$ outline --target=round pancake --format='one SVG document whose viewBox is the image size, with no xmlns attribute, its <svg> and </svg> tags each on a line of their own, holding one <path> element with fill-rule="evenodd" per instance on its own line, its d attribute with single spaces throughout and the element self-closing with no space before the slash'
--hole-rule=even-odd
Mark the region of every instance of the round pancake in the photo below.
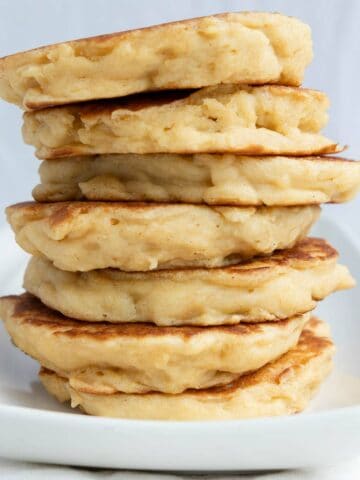
<svg viewBox="0 0 360 480">
<path fill-rule="evenodd" d="M 160 25 L 148 28 L 110 34 L 52 45 L 0 58 L 0 96 L 6 100 L 29 109 L 101 98 L 118 97 L 141 91 L 180 88 L 196 88 L 223 83 L 275 83 L 297 85 L 301 83 L 305 69 L 312 59 L 312 45 L 310 28 L 297 19 L 277 14 L 253 12 L 247 13 L 241 12 L 216 15 Z"/>
<path fill-rule="evenodd" d="M 354 282 L 346 267 L 337 263 L 338 253 L 322 239 L 309 238 L 302 241 L 293 248 L 275 253 L 270 257 L 228 267 L 211 269 L 163 270 L 153 272 L 137 273 L 122 272 L 114 269 L 106 269 L 82 273 L 61 271 L 46 260 L 34 257 L 30 262 L 25 273 L 24 288 L 37 297 L 45 304 L 72 318 L 88 321 L 106 321 L 115 323 L 132 322 L 152 322 L 160 326 L 185 325 L 220 325 L 247 322 L 272 321 L 287 318 L 312 310 L 318 301 L 335 291 L 352 287 Z"/>
<path fill-rule="evenodd" d="M 360 163 L 336 157 L 250 157 L 232 155 L 198 154 L 192 155 L 158 154 L 139 155 L 133 154 L 73 157 L 42 162 L 40 169 L 41 182 L 33 191 L 34 200 L 44 202 L 77 200 L 106 201 L 141 201 L 203 203 L 212 205 L 279 206 L 314 204 L 329 202 L 344 202 L 353 198 L 360 187 Z"/>
<path fill-rule="evenodd" d="M 321 383 L 331 370 L 334 346 L 329 336 L 327 325 L 316 319 L 312 319 L 302 333 L 298 345 L 277 360 L 248 375 L 242 376 L 227 385 L 201 390 L 191 390 L 175 395 L 154 392 L 143 394 L 132 394 L 120 393 L 108 395 L 79 391 L 70 386 L 67 379 L 43 368 L 40 372 L 40 378 L 45 388 L 61 402 L 71 400 L 72 407 L 79 407 L 88 414 L 101 416 L 136 419 L 171 420 L 219 420 L 249 418 L 292 414 L 303 410 L 315 393 Z"/>
<path fill-rule="evenodd" d="M 194 92 L 184 91 L 151 93 L 107 101 L 71 105 L 24 113 L 23 136 L 25 142 L 36 147 L 36 153 L 39 158 L 46 159 L 73 156 L 114 153 L 136 153 L 140 154 L 155 153 L 234 153 L 250 155 L 275 154 L 284 155 L 305 155 L 336 152 L 342 148 L 319 133 L 328 121 L 327 109 L 329 103 L 325 94 L 318 91 L 271 85 L 255 87 L 230 84 L 204 88 Z"/>
<path fill-rule="evenodd" d="M 29 202 L 12 206 L 7 209 L 8 220 L 16 234 L 16 240 L 22 248 L 33 255 L 47 257 L 60 269 L 72 271 L 86 271 L 101 268 L 112 267 L 127 271 L 144 271 L 156 269 L 189 266 L 202 266 L 211 267 L 235 263 L 241 258 L 249 258 L 255 255 L 271 253 L 275 250 L 291 246 L 306 234 L 319 215 L 319 206 L 291 207 L 212 207 L 201 205 L 75 202 L 42 204 Z"/>
<path fill-rule="evenodd" d="M 92 324 L 72 320 L 42 305 L 40 301 L 27 293 L 20 296 L 4 297 L 0 299 L 1 314 L 7 329 L 15 345 L 46 367 L 68 378 L 71 385 L 78 390 L 86 392 L 93 391 L 109 394 L 116 392 L 142 393 L 155 390 L 170 393 L 178 393 L 190 388 L 201 388 L 228 383 L 241 374 L 257 369 L 286 352 L 296 344 L 309 314 L 277 322 L 203 328 L 199 327 L 160 327 L 149 324 L 129 324 L 115 325 L 103 323 Z"/>
</svg>

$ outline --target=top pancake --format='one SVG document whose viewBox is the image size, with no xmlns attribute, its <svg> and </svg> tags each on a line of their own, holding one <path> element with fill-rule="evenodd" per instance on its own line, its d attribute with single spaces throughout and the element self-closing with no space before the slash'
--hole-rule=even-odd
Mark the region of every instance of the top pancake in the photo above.
<svg viewBox="0 0 360 480">
<path fill-rule="evenodd" d="M 321 131 L 328 121 L 327 111 L 329 104 L 327 96 L 319 91 L 275 85 L 253 86 L 230 84 L 203 88 L 199 90 L 141 94 L 120 99 L 77 104 L 24 113 L 23 140 L 36 147 L 36 153 L 39 158 L 47 159 L 71 156 L 118 153 L 178 153 L 182 154 L 203 153 L 235 153 L 247 155 L 306 155 L 337 152 L 342 149 L 335 142 L 323 136 Z"/>
<path fill-rule="evenodd" d="M 29 110 L 88 100 L 123 96 L 143 91 L 180 88 L 195 88 L 224 83 L 250 83 L 254 84 L 275 83 L 299 85 L 303 78 L 305 68 L 312 59 L 312 45 L 310 28 L 299 20 L 278 14 L 254 12 L 248 12 L 224 14 L 193 19 L 141 29 L 56 44 L 8 56 L 0 60 L 0 96 L 6 100 L 20 105 Z"/>
</svg>

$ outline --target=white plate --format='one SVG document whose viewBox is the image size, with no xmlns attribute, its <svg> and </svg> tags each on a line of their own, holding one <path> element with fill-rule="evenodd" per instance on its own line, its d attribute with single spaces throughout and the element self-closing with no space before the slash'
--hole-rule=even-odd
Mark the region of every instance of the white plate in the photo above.
<svg viewBox="0 0 360 480">
<path fill-rule="evenodd" d="M 335 371 L 325 384 L 309 410 L 300 415 L 252 420 L 216 422 L 173 422 L 120 420 L 90 417 L 73 412 L 57 403 L 44 392 L 37 379 L 37 364 L 13 347 L 2 326 L 0 332 L 0 456 L 32 461 L 86 466 L 162 470 L 201 471 L 228 471 L 278 469 L 313 466 L 336 462 L 360 454 L 360 297 L 358 289 L 332 295 L 318 309 L 319 316 L 330 322 L 338 348 Z M 0 231 L 0 250 L 3 254 L 0 270 L 0 294 L 19 292 L 25 257 L 16 246 L 8 229 Z M 342 261 L 349 265 L 354 276 L 360 279 L 360 247 L 349 231 L 345 232 L 329 220 L 323 218 L 313 233 L 328 238 L 341 252 Z"/>
</svg>

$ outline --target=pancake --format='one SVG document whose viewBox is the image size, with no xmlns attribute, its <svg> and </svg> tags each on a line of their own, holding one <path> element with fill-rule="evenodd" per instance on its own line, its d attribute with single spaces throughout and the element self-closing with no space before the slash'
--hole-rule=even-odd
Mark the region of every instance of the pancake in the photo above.
<svg viewBox="0 0 360 480">
<path fill-rule="evenodd" d="M 23 137 L 25 142 L 36 147 L 36 155 L 42 159 L 109 153 L 180 153 L 184 154 L 201 153 L 234 153 L 250 155 L 276 154 L 283 155 L 306 155 L 337 152 L 342 148 L 319 133 L 328 121 L 327 109 L 329 103 L 325 94 L 318 91 L 272 85 L 253 87 L 230 84 L 204 88 L 194 92 L 184 91 L 141 94 L 126 98 L 45 109 L 24 114 Z"/>
<path fill-rule="evenodd" d="M 249 13 L 241 12 L 216 15 L 160 25 L 148 28 L 110 34 L 52 45 L 0 58 L 0 96 L 6 100 L 29 109 L 101 98 L 118 97 L 141 91 L 180 88 L 196 88 L 223 83 L 275 83 L 297 85 L 301 83 L 305 69 L 312 59 L 312 45 L 310 28 L 299 20 L 277 14 L 253 12 Z"/>
<path fill-rule="evenodd" d="M 180 394 L 174 395 L 152 392 L 144 394 L 132 394 L 121 393 L 106 395 L 95 392 L 81 392 L 71 387 L 66 379 L 48 370 L 42 369 L 39 374 L 44 387 L 61 402 L 71 400 L 72 407 L 79 407 L 88 414 L 102 416 L 135 419 L 174 420 L 220 420 L 249 418 L 293 414 L 303 410 L 331 370 L 334 346 L 329 336 L 327 325 L 316 319 L 312 319 L 302 333 L 298 345 L 277 360 L 248 375 L 242 376 L 227 385 L 201 390 L 188 390 Z"/>
<path fill-rule="evenodd" d="M 34 257 L 30 262 L 25 273 L 24 288 L 39 298 L 45 304 L 72 318 L 88 321 L 106 321 L 115 323 L 130 322 L 152 322 L 160 326 L 185 325 L 219 325 L 246 322 L 272 321 L 286 318 L 312 310 L 318 301 L 335 291 L 352 287 L 354 282 L 346 267 L 337 263 L 338 253 L 322 239 L 310 238 L 302 241 L 293 248 L 274 253 L 271 257 L 251 261 L 238 265 L 212 269 L 163 270 L 143 273 L 132 273 L 109 269 L 98 270 L 84 273 L 60 271 L 47 260 Z"/>
<path fill-rule="evenodd" d="M 306 234 L 319 215 L 319 206 L 291 207 L 249 207 L 210 207 L 202 205 L 76 202 L 40 204 L 30 202 L 7 207 L 8 220 L 16 234 L 16 240 L 22 248 L 33 255 L 49 258 L 59 269 L 74 271 L 86 271 L 101 268 L 112 267 L 127 271 L 144 271 L 156 269 L 189 266 L 201 266 L 212 267 L 238 262 L 240 258 L 249 258 L 255 255 L 271 253 L 275 250 L 291 246 Z"/>
<path fill-rule="evenodd" d="M 210 205 L 279 206 L 314 204 L 329 202 L 341 203 L 352 199 L 360 187 L 360 162 L 356 162 L 334 157 L 248 157 L 232 155 L 216 155 L 198 154 L 194 155 L 154 154 L 144 155 L 124 154 L 74 157 L 42 162 L 40 169 L 41 182 L 33 191 L 34 200 L 45 202 L 79 200 L 104 201 L 143 201 L 166 202 L 203 203 Z"/>
<path fill-rule="evenodd" d="M 115 325 L 103 323 L 94 324 L 74 321 L 46 307 L 29 294 L 0 298 L 0 312 L 6 327 L 15 345 L 46 367 L 69 379 L 70 385 L 82 392 L 94 391 L 109 394 L 116 392 L 142 393 L 155 390 L 170 393 L 178 393 L 190 388 L 201 388 L 228 383 L 241 374 L 257 369 L 286 352 L 296 344 L 309 314 L 277 322 L 203 328 L 199 327 L 159 327 L 149 324 L 129 324 Z"/>
</svg>

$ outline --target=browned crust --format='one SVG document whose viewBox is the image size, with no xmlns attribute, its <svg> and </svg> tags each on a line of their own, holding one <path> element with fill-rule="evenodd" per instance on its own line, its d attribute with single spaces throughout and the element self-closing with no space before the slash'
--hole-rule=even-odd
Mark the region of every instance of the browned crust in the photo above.
<svg viewBox="0 0 360 480">
<path fill-rule="evenodd" d="M 222 155 L 223 154 L 236 154 L 244 156 L 264 156 L 264 157 L 280 155 L 277 151 L 270 152 L 264 147 L 260 145 L 251 145 L 246 148 L 239 149 L 233 148 L 228 148 L 227 150 L 223 150 L 208 148 L 209 149 L 203 148 L 201 153 Z M 53 149 L 47 148 L 45 156 L 43 153 L 36 153 L 37 158 L 41 160 L 49 160 L 67 157 L 82 156 L 89 156 L 89 151 L 84 152 L 83 146 L 64 146 L 66 147 L 52 148 Z M 294 151 L 294 150 L 281 152 L 281 156 L 303 157 L 306 156 L 323 155 L 340 153 L 346 150 L 349 147 L 340 145 L 335 143 L 322 147 L 313 148 L 310 152 L 303 150 Z M 196 154 L 200 152 L 187 149 L 177 150 L 175 154 L 186 155 Z M 163 154 L 167 152 L 159 152 Z"/>
<path fill-rule="evenodd" d="M 117 208 L 122 209 L 143 209 L 166 208 L 166 204 L 162 203 L 134 202 L 116 202 L 94 201 L 89 202 L 83 201 L 69 201 L 54 203 L 50 202 L 46 203 L 40 203 L 33 201 L 25 201 L 7 207 L 8 211 L 17 210 L 26 210 L 26 213 L 35 212 L 40 212 L 46 209 L 54 210 L 57 215 L 59 209 L 66 211 L 67 214 L 74 213 L 86 213 L 94 208 L 115 209 Z M 211 208 L 206 205 L 196 205 L 196 208 Z M 174 204 L 170 205 L 174 207 Z M 242 208 L 248 208 L 247 206 Z"/>
<path fill-rule="evenodd" d="M 159 277 L 173 275 L 175 277 L 177 273 L 196 272 L 205 272 L 210 275 L 212 271 L 219 271 L 231 275 L 248 273 L 252 274 L 282 266 L 283 267 L 289 266 L 290 267 L 298 263 L 308 263 L 321 261 L 326 262 L 336 261 L 338 257 L 338 251 L 322 238 L 309 237 L 299 241 L 294 247 L 288 249 L 278 250 L 274 252 L 269 256 L 256 257 L 252 259 L 243 261 L 237 264 L 226 266 L 212 267 L 211 269 L 191 266 L 173 269 L 166 269 L 156 270 L 145 272 L 148 277 Z M 135 277 L 144 274 L 135 272 L 131 275 Z M 116 272 L 117 269 L 109 268 L 108 271 Z"/>
<path fill-rule="evenodd" d="M 359 162 L 360 164 L 360 159 L 351 159 L 339 156 L 334 156 L 330 154 L 319 156 L 317 155 L 300 157 L 302 156 L 287 155 L 285 159 L 290 161 L 299 162 L 305 161 L 312 162 L 318 161 L 323 162 L 340 162 L 353 163 L 355 164 Z M 131 154 L 95 154 L 93 155 L 86 155 L 88 160 L 97 161 L 95 160 L 99 159 L 104 156 L 118 156 L 131 155 Z M 49 162 L 53 163 L 60 162 L 66 160 L 63 158 L 53 158 L 55 159 L 43 160 L 43 162 Z M 275 158 L 279 158 L 281 155 L 261 155 L 260 158 L 264 157 L 267 159 Z M 153 155 L 159 156 L 162 154 L 144 154 L 143 157 L 148 157 L 150 162 Z M 75 161 L 81 161 L 84 159 L 81 157 L 74 157 L 70 160 Z M 185 154 L 185 158 L 187 157 L 192 158 L 194 154 Z M 238 155 L 240 160 L 244 159 L 245 155 Z M 221 163 L 222 159 L 217 157 L 217 162 Z M 214 156 L 218 157 L 222 154 L 214 154 Z M 249 160 L 250 160 L 254 157 L 250 155 Z M 172 161 L 167 158 L 166 161 L 168 162 Z M 168 153 L 163 155 L 169 155 Z M 201 155 L 200 153 L 195 155 Z M 285 157 L 282 154 L 281 157 Z M 132 154 L 135 155 L 139 154 Z"/>
<path fill-rule="evenodd" d="M 101 209 L 104 214 L 116 213 L 116 211 L 127 210 L 132 212 L 134 211 L 164 209 L 165 212 L 177 207 L 203 209 L 207 210 L 212 209 L 216 210 L 216 206 L 212 206 L 201 204 L 195 204 L 163 202 L 128 202 L 96 201 L 77 201 L 55 202 L 41 202 L 28 201 L 12 205 L 6 208 L 7 215 L 15 213 L 28 216 L 30 218 L 46 217 L 49 224 L 53 227 L 68 221 L 79 215 L 86 214 L 97 209 Z M 296 206 L 266 207 L 262 206 L 249 207 L 242 205 L 234 208 L 241 209 L 255 208 L 260 211 L 265 208 L 274 209 L 278 208 L 290 210 L 300 208 Z M 309 205 L 304 206 L 304 208 L 308 207 Z"/>
<path fill-rule="evenodd" d="M 9 306 L 11 312 L 8 316 L 7 321 L 14 321 L 18 323 L 31 325 L 33 327 L 44 327 L 53 335 L 59 335 L 72 338 L 87 337 L 101 341 L 117 337 L 143 337 L 150 336 L 154 337 L 174 335 L 188 338 L 198 335 L 214 332 L 241 336 L 262 332 L 264 327 L 273 325 L 284 329 L 295 317 L 283 320 L 231 325 L 202 327 L 192 326 L 179 326 L 163 327 L 148 323 L 127 323 L 117 324 L 102 322 L 91 322 L 77 321 L 65 316 L 58 312 L 47 307 L 31 294 L 25 293 L 21 295 L 4 296 L 0 298 L 0 305 Z"/>
<path fill-rule="evenodd" d="M 182 100 L 188 97 L 198 89 L 174 89 L 172 90 L 162 90 L 147 92 L 142 92 L 118 98 L 112 98 L 83 102 L 79 102 L 73 105 L 75 111 L 77 111 L 82 117 L 90 117 L 105 113 L 111 114 L 114 110 L 123 109 L 134 111 L 138 111 L 147 108 L 169 104 Z M 62 107 L 57 108 L 69 108 L 66 104 Z"/>
<path fill-rule="evenodd" d="M 65 109 L 84 117 L 89 118 L 103 114 L 107 114 L 111 115 L 115 110 L 124 109 L 124 110 L 137 111 L 144 109 L 182 101 L 189 97 L 194 93 L 202 90 L 207 87 L 194 89 L 178 89 L 150 91 L 142 92 L 116 98 L 107 98 L 103 99 L 78 102 L 70 105 L 59 105 L 57 109 Z M 307 95 L 322 98 L 324 97 L 324 93 L 318 90 L 301 87 L 297 87 L 281 85 L 263 84 L 257 84 L 256 87 L 264 88 L 270 91 L 272 95 L 277 95 L 282 96 L 285 94 L 290 93 L 298 98 Z M 52 108 L 42 108 L 42 112 L 52 111 Z M 244 89 L 248 85 L 242 85 Z M 24 114 L 31 115 L 31 112 Z M 249 86 L 250 90 L 253 87 Z"/>
<path fill-rule="evenodd" d="M 100 208 L 105 213 L 119 209 L 128 209 L 132 211 L 147 210 L 167 208 L 167 203 L 124 202 L 92 202 L 80 201 L 72 202 L 42 203 L 31 201 L 27 201 L 12 205 L 6 208 L 6 212 L 10 215 L 14 212 L 31 217 L 45 216 L 52 227 L 68 221 L 76 216 L 89 213 L 92 210 Z M 196 205 L 196 208 L 212 208 L 205 205 Z M 169 204 L 170 209 L 177 204 Z"/>
<path fill-rule="evenodd" d="M 288 156 L 287 159 L 295 161 L 316 161 L 327 162 L 325 161 L 334 162 L 338 162 L 353 163 L 355 164 L 360 160 L 356 159 L 351 159 L 343 157 L 337 156 L 328 155 L 325 155 L 321 156 L 307 156 L 303 157 L 293 156 Z M 344 146 L 344 150 L 348 149 L 346 148 L 348 147 Z"/>
<path fill-rule="evenodd" d="M 31 112 L 35 112 L 40 110 L 59 107 L 69 105 L 64 100 L 45 102 L 46 101 L 36 102 L 27 100 L 24 104 L 26 111 Z M 188 89 L 184 89 L 183 87 L 177 87 L 174 82 L 168 82 L 166 87 L 155 89 L 150 89 L 145 92 L 149 94 L 158 93 L 160 94 L 164 92 L 166 94 L 167 91 L 171 91 L 175 94 L 176 91 L 182 92 L 186 91 L 193 92 L 199 88 L 199 85 L 194 82 L 191 86 L 189 81 Z M 84 103 L 94 102 L 108 100 L 106 99 L 95 98 L 90 100 L 84 100 L 73 103 L 80 105 Z M 253 80 L 251 82 L 251 86 L 264 86 L 263 82 Z M 279 86 L 276 82 L 269 81 L 266 85 L 270 85 Z M 293 82 L 292 87 L 300 87 L 300 83 Z M 113 100 L 115 98 L 123 98 L 121 97 L 109 97 L 109 100 Z M 1 72 L 1 62 L 2 58 L 0 58 L 0 74 Z M 183 95 L 179 92 L 179 99 Z M 14 55 L 9 55 L 9 57 L 14 56 L 19 54 L 12 54 Z M 220 85 L 229 84 L 221 82 Z M 209 85 L 203 85 L 205 86 L 200 88 L 204 88 Z M 153 106 L 157 105 L 154 102 Z M 137 94 L 131 94 L 134 95 L 139 95 Z M 162 103 L 157 104 L 161 105 Z M 142 92 L 138 93 L 141 94 Z"/>
<path fill-rule="evenodd" d="M 189 389 L 179 394 L 174 394 L 174 396 L 189 394 L 196 396 L 212 396 L 216 399 L 217 397 L 232 396 L 237 390 L 267 383 L 280 384 L 293 374 L 302 368 L 313 359 L 329 350 L 329 356 L 334 350 L 334 345 L 330 337 L 321 335 L 317 332 L 317 328 L 323 323 L 314 316 L 306 325 L 301 335 L 297 346 L 279 358 L 273 361 L 256 371 L 245 374 L 239 377 L 231 383 L 199 390 L 195 389 Z M 42 367 L 38 375 L 55 375 L 67 382 L 65 378 L 52 371 Z M 148 392 L 141 394 L 132 394 L 145 396 L 154 395 L 160 395 L 169 396 L 169 394 L 161 394 L 158 392 Z M 93 390 L 89 387 L 85 393 L 96 395 L 99 393 Z M 120 392 L 114 395 L 123 395 Z"/>
<path fill-rule="evenodd" d="M 293 248 L 277 251 L 269 257 L 263 259 L 250 261 L 245 262 L 239 265 L 233 265 L 226 267 L 216 267 L 218 270 L 222 268 L 235 273 L 241 269 L 241 271 L 252 270 L 250 271 L 270 268 L 276 265 L 286 266 L 295 260 L 305 261 L 304 262 L 321 259 L 326 260 L 335 259 L 339 256 L 337 250 L 328 243 L 323 238 L 308 237 L 298 242 Z"/>
<path fill-rule="evenodd" d="M 255 372 L 249 373 L 241 376 L 234 381 L 226 385 L 211 387 L 207 389 L 199 390 L 190 390 L 190 393 L 204 395 L 215 394 L 228 395 L 233 393 L 238 389 L 250 387 L 260 383 L 270 381 L 273 383 L 280 384 L 292 370 L 296 371 L 306 364 L 312 359 L 318 356 L 324 351 L 333 347 L 333 341 L 328 337 L 320 336 L 316 333 L 316 329 L 322 322 L 314 316 L 305 327 L 301 335 L 297 346 L 278 359 L 271 362 Z"/>
</svg>

